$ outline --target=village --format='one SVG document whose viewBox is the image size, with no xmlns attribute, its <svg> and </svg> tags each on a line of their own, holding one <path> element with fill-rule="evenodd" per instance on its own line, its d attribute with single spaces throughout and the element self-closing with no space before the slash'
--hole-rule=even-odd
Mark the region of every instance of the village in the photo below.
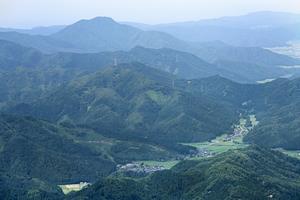
<svg viewBox="0 0 300 200">
<path fill-rule="evenodd" d="M 250 115 L 245 118 L 241 117 L 239 123 L 234 125 L 233 128 L 232 134 L 225 134 L 209 142 L 198 143 L 184 144 L 189 145 L 197 148 L 197 151 L 183 157 L 179 157 L 172 161 L 172 165 L 165 165 L 170 161 L 154 162 L 136 162 L 130 163 L 123 165 L 118 165 L 117 168 L 119 172 L 129 172 L 141 175 L 145 175 L 153 173 L 157 171 L 160 171 L 168 169 L 177 163 L 182 160 L 187 160 L 200 159 L 212 157 L 220 153 L 222 153 L 230 149 L 241 148 L 247 146 L 242 142 L 242 138 L 251 130 L 258 124 L 255 115 Z"/>
</svg>

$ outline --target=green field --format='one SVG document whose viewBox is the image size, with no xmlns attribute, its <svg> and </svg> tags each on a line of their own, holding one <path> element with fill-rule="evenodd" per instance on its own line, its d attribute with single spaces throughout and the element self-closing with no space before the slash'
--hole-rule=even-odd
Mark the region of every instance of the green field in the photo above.
<svg viewBox="0 0 300 200">
<path fill-rule="evenodd" d="M 242 118 L 239 120 L 239 124 L 235 125 L 235 130 L 238 130 L 238 132 L 242 132 L 245 134 L 234 135 L 235 136 L 232 135 L 224 134 L 220 136 L 209 142 L 193 143 L 187 143 L 183 145 L 187 145 L 195 147 L 199 149 L 203 149 L 208 151 L 214 154 L 218 154 L 223 153 L 231 149 L 235 149 L 242 148 L 246 147 L 247 145 L 243 143 L 243 139 L 244 135 L 249 131 L 247 127 L 246 127 L 248 120 L 247 118 Z M 257 123 L 255 115 L 250 115 L 249 118 L 250 122 L 252 125 L 253 128 Z M 228 136 L 230 136 L 230 139 L 228 139 Z"/>
<path fill-rule="evenodd" d="M 194 143 L 188 143 L 184 144 L 187 145 L 195 147 L 200 149 L 204 149 L 209 151 L 215 154 L 217 154 L 225 152 L 231 149 L 235 149 L 242 148 L 246 147 L 247 145 L 242 142 L 242 136 L 240 137 L 236 137 L 232 140 L 228 141 L 226 141 L 225 137 L 226 139 L 227 134 L 225 134 L 223 135 L 218 137 L 210 142 Z"/>
</svg>

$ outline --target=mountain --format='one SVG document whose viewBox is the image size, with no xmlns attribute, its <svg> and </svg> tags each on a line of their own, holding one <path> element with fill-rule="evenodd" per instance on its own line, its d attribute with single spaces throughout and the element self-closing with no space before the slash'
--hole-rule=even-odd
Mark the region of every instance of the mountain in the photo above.
<svg viewBox="0 0 300 200">
<path fill-rule="evenodd" d="M 241 16 L 223 17 L 215 19 L 210 19 L 197 21 L 176 23 L 166 24 L 162 24 L 151 26 L 132 24 L 131 25 L 148 30 L 154 30 L 168 33 L 180 39 L 193 42 L 203 42 L 219 40 L 229 44 L 240 46 L 258 46 L 262 47 L 271 46 L 281 46 L 286 44 L 287 41 L 299 39 L 299 31 L 298 27 L 300 22 L 300 14 L 295 14 L 279 12 L 266 12 L 256 12 Z M 272 35 L 272 37 L 268 36 Z"/>
<path fill-rule="evenodd" d="M 164 71 L 168 72 L 177 76 L 180 78 L 189 79 L 197 78 L 206 77 L 218 74 L 225 74 L 213 65 L 209 63 L 204 61 L 198 57 L 192 54 L 174 50 L 165 48 L 161 49 L 152 49 L 140 47 L 137 47 L 130 50 L 128 57 L 132 59 L 132 61 L 143 63 L 149 66 L 151 66 Z"/>
<path fill-rule="evenodd" d="M 159 32 L 143 31 L 130 26 L 117 23 L 110 18 L 100 17 L 89 20 L 82 20 L 66 27 L 60 31 L 49 36 L 43 36 L 29 35 L 13 32 L 6 32 L 0 33 L 0 39 L 13 41 L 24 46 L 35 48 L 47 53 L 62 52 L 92 53 L 103 51 L 115 51 L 124 50 L 128 51 L 137 46 L 156 49 L 167 48 L 190 53 L 211 64 L 216 63 L 215 69 L 199 60 L 196 62 L 204 69 L 196 70 L 194 65 L 189 69 L 184 70 L 186 75 L 182 76 L 184 78 L 195 78 L 218 74 L 232 79 L 237 81 L 248 82 L 252 82 L 275 78 L 289 74 L 297 76 L 300 74 L 291 70 L 279 68 L 279 66 L 291 66 L 298 65 L 300 61 L 289 57 L 271 52 L 271 51 L 256 47 L 257 48 L 238 47 L 227 45 L 221 42 L 195 43 L 189 43 L 175 38 L 165 33 Z M 167 71 L 170 66 L 170 61 L 164 66 L 159 66 Z M 172 61 L 172 65 L 179 64 Z M 172 67 L 174 72 L 177 67 Z M 155 66 L 151 63 L 144 63 Z M 49 63 L 41 63 L 44 65 Z M 143 59 L 147 58 L 144 55 Z M 100 62 L 98 57 L 97 62 Z M 173 53 L 169 51 L 168 54 Z M 153 58 L 155 51 L 152 55 Z M 175 58 L 175 61 L 179 59 Z"/>
<path fill-rule="evenodd" d="M 189 79 L 206 77 L 216 75 L 220 75 L 227 78 L 240 82 L 252 83 L 258 81 L 270 78 L 274 78 L 293 73 L 296 75 L 297 73 L 288 69 L 283 69 L 275 66 L 284 65 L 295 65 L 298 61 L 289 57 L 273 53 L 269 51 L 258 48 L 238 48 L 219 43 L 202 44 L 201 48 L 198 52 L 207 62 L 192 54 L 167 48 L 157 49 L 152 49 L 141 47 L 136 47 L 127 52 L 122 51 L 95 53 L 57 53 L 49 55 L 40 52 L 31 48 L 24 47 L 14 43 L 3 40 L 0 40 L 0 49 L 3 55 L 0 59 L 0 68 L 6 70 L 11 69 L 22 68 L 38 70 L 40 74 L 44 72 L 40 69 L 51 71 L 68 71 L 67 75 L 74 74 L 79 74 L 83 72 L 92 72 L 100 69 L 104 67 L 121 63 L 140 62 L 160 70 L 174 74 L 180 78 Z"/>
<path fill-rule="evenodd" d="M 53 26 L 44 26 L 36 27 L 29 29 L 24 29 L 6 28 L 0 28 L 0 32 L 14 32 L 27 34 L 32 35 L 43 35 L 45 36 L 53 34 L 65 28 L 65 26 L 61 25 L 55 25 Z"/>
<path fill-rule="evenodd" d="M 113 19 L 106 17 L 98 17 L 88 20 L 81 20 L 75 23 L 65 27 L 61 30 L 50 35 L 32 35 L 19 32 L 0 32 L 0 39 L 18 43 L 24 46 L 34 48 L 46 53 L 61 52 L 72 52 L 91 53 L 106 51 L 129 50 L 137 46 L 141 46 L 151 48 L 170 48 L 182 50 L 189 49 L 189 45 L 185 42 L 177 39 L 165 33 L 154 31 L 145 31 L 129 26 L 117 23 Z"/>
<path fill-rule="evenodd" d="M 170 170 L 155 173 L 147 178 L 139 179 L 116 177 L 109 177 L 101 180 L 84 190 L 67 196 L 67 199 L 105 199 L 103 200 L 132 199 L 147 200 L 154 199 L 158 200 L 162 199 L 167 200 L 187 199 L 191 200 L 198 199 L 264 199 L 272 198 L 277 199 L 298 199 L 300 195 L 298 188 L 300 175 L 299 170 L 299 160 L 288 157 L 278 152 L 256 147 L 251 147 L 241 150 L 235 150 L 207 159 L 181 162 Z"/>
<path fill-rule="evenodd" d="M 98 132 L 107 136 L 123 139 L 127 139 L 131 138 L 141 141 L 153 142 L 171 148 L 170 143 L 175 149 L 174 143 L 181 142 L 202 141 L 210 139 L 224 132 L 231 130 L 231 126 L 237 119 L 237 113 L 230 107 L 226 107 L 202 95 L 195 95 L 192 93 L 177 89 L 175 85 L 175 78 L 171 75 L 140 64 L 124 64 L 107 68 L 97 73 L 74 80 L 68 84 L 64 85 L 40 99 L 28 104 L 22 104 L 15 107 L 11 111 L 21 114 L 29 115 L 55 122 L 68 118 L 76 124 L 81 124 L 94 129 Z"/>
<path fill-rule="evenodd" d="M 186 47 L 185 42 L 179 40 L 167 34 L 159 32 L 153 31 L 142 31 L 136 28 L 129 26 L 120 24 L 116 22 L 110 18 L 104 17 L 99 17 L 89 20 L 82 20 L 68 26 L 62 30 L 50 36 L 51 37 L 71 44 L 79 48 L 83 51 L 88 52 L 113 51 L 120 50 L 128 50 L 136 46 L 142 46 L 150 48 L 160 48 L 167 47 L 177 49 L 185 49 Z"/>
<path fill-rule="evenodd" d="M 160 49 L 152 49 L 141 47 L 136 47 L 127 52 L 122 51 L 95 53 L 59 53 L 48 55 L 32 48 L 25 47 L 5 40 L 0 40 L 0 50 L 1 54 L 0 61 L 0 70 L 14 70 L 18 67 L 21 67 L 33 69 L 44 69 L 57 68 L 57 67 L 65 69 L 79 69 L 87 71 L 93 71 L 98 70 L 107 66 L 114 65 L 120 63 L 139 62 L 170 73 L 177 75 L 182 78 L 195 78 L 211 76 L 219 73 L 216 67 L 191 54 L 166 48 Z"/>
</svg>

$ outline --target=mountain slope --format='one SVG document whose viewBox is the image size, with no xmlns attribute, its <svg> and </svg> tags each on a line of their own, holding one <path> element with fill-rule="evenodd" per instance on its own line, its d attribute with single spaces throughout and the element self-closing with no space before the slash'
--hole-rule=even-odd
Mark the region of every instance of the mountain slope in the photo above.
<svg viewBox="0 0 300 200">
<path fill-rule="evenodd" d="M 278 152 L 268 150 L 255 147 L 251 147 L 243 150 L 236 150 L 208 159 L 197 161 L 184 161 L 169 170 L 156 173 L 151 176 L 141 180 L 112 177 L 101 180 L 92 186 L 80 192 L 71 195 L 66 199 L 108 199 L 112 200 L 116 199 L 134 199 L 147 200 L 154 199 L 158 200 L 162 199 L 167 200 L 187 199 L 191 200 L 198 199 L 266 199 L 270 198 L 279 199 L 297 199 L 300 195 L 298 188 L 300 183 L 299 180 L 300 175 L 299 170 L 299 160 L 293 159 Z"/>
<path fill-rule="evenodd" d="M 66 137 L 63 129 L 42 121 L 36 120 L 30 117 L 26 118 L 5 115 L 1 115 L 0 119 L 1 127 L 0 133 L 1 139 L 0 166 L 1 172 L 5 172 L 7 174 L 11 174 L 16 176 L 37 178 L 44 181 L 57 184 L 73 182 L 79 182 L 83 180 L 93 181 L 98 177 L 106 175 L 114 170 L 115 164 L 110 160 L 94 152 L 88 148 L 78 144 Z"/>
<path fill-rule="evenodd" d="M 234 109 L 225 107 L 201 95 L 197 95 L 181 90 L 176 89 L 173 83 L 174 77 L 168 74 L 145 66 L 140 64 L 125 64 L 114 67 L 110 67 L 98 73 L 75 80 L 51 93 L 39 100 L 27 105 L 20 105 L 14 108 L 14 112 L 20 113 L 54 121 L 59 121 L 67 117 L 72 120 L 75 124 L 84 124 L 95 129 L 99 132 L 111 137 L 124 138 L 132 138 L 160 143 L 166 145 L 176 142 L 183 142 L 205 140 L 209 139 L 231 128 L 232 123 L 236 120 L 237 114 Z"/>
<path fill-rule="evenodd" d="M 178 156 L 178 154 L 153 145 L 131 141 L 124 141 L 109 139 L 96 132 L 78 127 L 66 122 L 56 125 L 29 117 L 23 117 L 0 114 L 0 183 L 1 199 L 62 199 L 63 195 L 57 185 L 78 183 L 82 181 L 86 181 L 92 183 L 98 179 L 111 173 L 116 170 L 116 165 L 131 162 L 137 160 L 153 160 L 170 159 Z"/>
<path fill-rule="evenodd" d="M 248 142 L 254 143 L 270 147 L 276 148 L 281 147 L 287 149 L 299 149 L 300 139 L 299 121 L 300 119 L 300 111 L 299 107 L 300 103 L 300 79 L 290 80 L 281 79 L 272 82 L 263 86 L 266 93 L 263 100 L 267 107 L 267 111 L 261 114 L 261 121 L 259 125 L 253 131 L 249 133 L 245 139 Z"/>
<path fill-rule="evenodd" d="M 298 79 L 291 80 L 285 79 L 279 79 L 269 83 L 256 85 L 248 84 L 240 84 L 230 81 L 218 76 L 197 80 L 193 80 L 188 83 L 185 81 L 179 81 L 176 85 L 183 88 L 187 91 L 197 94 L 197 93 L 208 96 L 218 102 L 223 102 L 235 107 L 239 110 L 249 112 L 257 116 L 259 123 L 256 127 L 245 136 L 245 141 L 267 147 L 276 148 L 282 148 L 295 150 L 299 150 L 300 138 L 299 125 L 298 127 L 300 117 L 299 113 L 300 97 L 300 80 Z"/>
<path fill-rule="evenodd" d="M 36 64 L 31 64 L 33 63 L 37 63 L 41 60 L 44 55 L 40 52 L 34 49 L 25 47 L 12 42 L 7 41 L 3 40 L 0 40 L 0 70 L 7 70 L 9 71 L 17 68 L 18 67 L 36 67 Z"/>
</svg>

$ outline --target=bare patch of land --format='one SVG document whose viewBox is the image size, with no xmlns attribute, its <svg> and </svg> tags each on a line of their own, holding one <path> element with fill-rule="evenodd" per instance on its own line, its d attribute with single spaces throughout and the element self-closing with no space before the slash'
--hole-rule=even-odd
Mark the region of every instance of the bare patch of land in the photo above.
<svg viewBox="0 0 300 200">
<path fill-rule="evenodd" d="M 59 186 L 62 190 L 64 194 L 67 194 L 71 192 L 76 192 L 81 190 L 89 186 L 91 184 L 86 182 L 85 182 L 81 182 L 77 184 L 75 184 L 59 185 Z"/>
</svg>

